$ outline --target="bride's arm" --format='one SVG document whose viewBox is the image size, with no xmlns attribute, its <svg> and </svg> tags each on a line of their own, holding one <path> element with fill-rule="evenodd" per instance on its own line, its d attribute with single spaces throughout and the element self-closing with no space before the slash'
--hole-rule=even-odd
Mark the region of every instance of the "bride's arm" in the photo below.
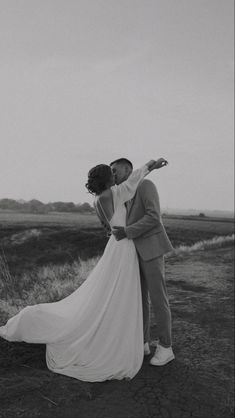
<svg viewBox="0 0 235 418">
<path fill-rule="evenodd" d="M 144 165 L 140 168 L 133 171 L 131 175 L 123 183 L 111 187 L 112 192 L 115 197 L 116 204 L 122 204 L 133 198 L 139 184 L 141 180 L 153 170 L 158 169 L 166 165 L 167 165 L 167 160 L 161 158 L 157 160 L 151 160 Z"/>
</svg>

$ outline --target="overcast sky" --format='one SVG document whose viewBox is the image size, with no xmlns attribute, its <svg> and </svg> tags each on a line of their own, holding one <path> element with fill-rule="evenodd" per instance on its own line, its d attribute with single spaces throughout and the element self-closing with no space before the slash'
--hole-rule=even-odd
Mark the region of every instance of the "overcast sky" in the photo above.
<svg viewBox="0 0 235 418">
<path fill-rule="evenodd" d="M 88 169 L 99 163 L 107 163 L 122 156 L 131 159 L 136 167 L 153 158 L 166 157 L 170 165 L 150 175 L 160 191 L 161 208 L 232 209 L 233 201 L 233 0 L 0 0 L 0 198 L 29 199 L 36 198 L 45 202 L 58 200 L 80 202 L 93 202 L 85 187 Z"/>
</svg>

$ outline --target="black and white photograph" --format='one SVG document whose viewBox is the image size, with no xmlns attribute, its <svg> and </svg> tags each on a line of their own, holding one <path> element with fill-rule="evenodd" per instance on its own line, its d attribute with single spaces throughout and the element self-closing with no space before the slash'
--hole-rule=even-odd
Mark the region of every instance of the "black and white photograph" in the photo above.
<svg viewBox="0 0 235 418">
<path fill-rule="evenodd" d="M 234 412 L 234 0 L 0 0 L 0 320 L 0 418 L 233 418 Z"/>
</svg>

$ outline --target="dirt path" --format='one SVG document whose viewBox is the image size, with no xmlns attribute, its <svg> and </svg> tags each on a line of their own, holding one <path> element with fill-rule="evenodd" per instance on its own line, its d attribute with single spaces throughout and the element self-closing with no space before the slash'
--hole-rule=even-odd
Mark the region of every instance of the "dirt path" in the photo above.
<svg viewBox="0 0 235 418">
<path fill-rule="evenodd" d="M 226 248 L 188 255 L 168 260 L 167 265 L 168 286 L 173 316 L 174 349 L 176 356 L 176 360 L 160 369 L 149 365 L 150 356 L 146 358 L 138 375 L 131 381 L 113 381 L 101 383 L 86 383 L 52 373 L 47 370 L 44 356 L 45 346 L 0 341 L 0 418 L 18 417 L 99 418 L 221 418 L 229 418 L 233 416 L 233 393 L 232 389 L 233 369 L 232 335 L 233 325 L 232 317 L 233 313 L 233 269 L 232 248 Z M 152 339 L 156 338 L 156 327 L 153 322 Z"/>
</svg>

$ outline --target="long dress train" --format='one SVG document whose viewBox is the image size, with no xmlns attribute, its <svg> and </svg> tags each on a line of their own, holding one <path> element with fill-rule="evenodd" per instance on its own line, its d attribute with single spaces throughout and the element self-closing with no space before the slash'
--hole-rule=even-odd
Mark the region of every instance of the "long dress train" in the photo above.
<svg viewBox="0 0 235 418">
<path fill-rule="evenodd" d="M 85 381 L 101 381 L 113 379 L 133 378 L 140 369 L 143 359 L 143 330 L 142 305 L 140 281 L 138 260 L 133 240 L 124 239 L 117 242 L 112 235 L 101 258 L 84 283 L 69 296 L 57 302 L 51 303 L 44 303 L 26 307 L 8 321 L 5 326 L 0 327 L 0 336 L 9 341 L 23 341 L 31 343 L 46 343 L 46 360 L 48 368 L 54 372 L 62 374 Z M 112 191 L 114 207 L 114 214 L 110 222 L 111 227 L 116 225 L 125 226 L 126 218 L 126 209 L 124 203 L 133 197 L 140 181 L 148 172 L 147 165 L 134 171 L 127 181 L 118 186 L 112 186 Z"/>
</svg>

